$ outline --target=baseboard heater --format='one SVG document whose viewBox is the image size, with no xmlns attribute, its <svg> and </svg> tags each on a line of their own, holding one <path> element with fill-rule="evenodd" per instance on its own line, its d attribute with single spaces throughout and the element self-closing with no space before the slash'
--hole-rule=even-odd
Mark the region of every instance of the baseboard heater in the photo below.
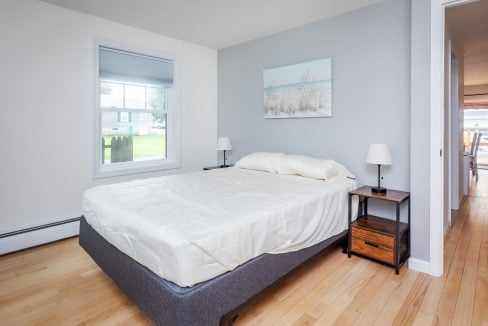
<svg viewBox="0 0 488 326">
<path fill-rule="evenodd" d="M 0 255 L 1 255 L 44 244 L 58 240 L 78 235 L 79 231 L 79 225 L 80 217 L 77 217 L 55 222 L 32 227 L 0 234 Z"/>
</svg>

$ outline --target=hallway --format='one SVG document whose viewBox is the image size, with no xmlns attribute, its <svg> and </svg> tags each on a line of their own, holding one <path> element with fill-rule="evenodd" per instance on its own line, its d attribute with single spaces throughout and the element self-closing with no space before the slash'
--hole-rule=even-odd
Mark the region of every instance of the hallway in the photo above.
<svg viewBox="0 0 488 326">
<path fill-rule="evenodd" d="M 477 197 L 483 197 L 488 199 L 488 170 L 484 169 L 478 169 L 479 173 L 479 179 L 477 182 L 471 178 L 470 191 L 470 196 Z"/>
<path fill-rule="evenodd" d="M 443 283 L 442 293 L 437 311 L 437 323 L 443 326 L 452 322 L 456 325 L 483 324 L 488 323 L 488 208 L 488 171 L 480 169 L 480 177 L 478 182 L 471 180 L 470 195 L 464 199 L 460 210 L 454 212 L 453 217 L 454 225 L 446 236 L 444 257 L 445 267 L 445 276 L 438 281 L 433 280 L 433 284 L 437 282 Z"/>
</svg>

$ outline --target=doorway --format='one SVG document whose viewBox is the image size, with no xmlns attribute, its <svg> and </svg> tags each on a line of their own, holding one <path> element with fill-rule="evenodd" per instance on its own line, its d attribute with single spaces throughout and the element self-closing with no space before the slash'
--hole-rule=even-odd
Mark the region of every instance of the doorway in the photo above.
<svg viewBox="0 0 488 326">
<path fill-rule="evenodd" d="M 488 175 L 475 172 L 488 166 L 488 19 L 488 0 L 468 1 L 458 1 L 440 0 L 441 17 L 443 54 L 441 62 L 443 77 L 436 86 L 442 85 L 444 95 L 440 102 L 441 106 L 442 136 L 441 180 L 430 179 L 433 192 L 441 184 L 442 190 L 440 205 L 441 220 L 437 220 L 436 214 L 431 216 L 431 262 L 436 265 L 431 267 L 441 275 L 448 266 L 443 266 L 443 238 L 449 233 L 449 229 L 455 225 L 461 203 L 471 188 L 480 193 L 480 186 L 485 183 L 481 182 L 473 188 L 473 183 L 478 183 L 478 176 L 483 177 Z M 436 106 L 434 100 L 432 109 L 435 114 Z M 435 213 L 435 201 L 433 201 L 433 210 Z M 436 32 L 432 34 L 434 41 Z M 434 93 L 431 99 L 435 99 Z"/>
<path fill-rule="evenodd" d="M 444 159 L 443 154 L 445 139 L 444 127 L 445 123 L 444 115 L 445 109 L 444 103 L 445 99 L 445 55 L 446 37 L 445 28 L 446 10 L 457 7 L 465 7 L 472 4 L 487 2 L 481 0 L 473 2 L 473 0 L 433 0 L 428 2 L 416 1 L 411 12 L 421 25 L 424 20 L 423 12 L 429 11 L 430 34 L 427 38 L 431 41 L 429 48 L 430 52 L 429 79 L 430 90 L 429 94 L 430 100 L 430 122 L 429 131 L 430 135 L 429 158 L 429 188 L 428 192 L 429 218 L 429 261 L 417 270 L 426 272 L 434 276 L 442 276 L 444 272 L 444 238 L 443 234 L 444 226 L 445 208 L 444 199 L 445 195 L 444 190 Z M 488 35 L 488 28 L 485 32 L 479 28 L 473 31 L 472 36 L 479 35 Z M 481 11 L 477 13 L 482 17 L 475 22 L 487 23 L 486 13 Z M 464 71 L 462 67 L 464 58 L 457 56 L 459 72 Z M 415 100 L 423 98 L 421 93 L 415 93 Z M 415 49 L 417 54 L 422 52 L 422 47 L 420 46 Z M 414 35 L 422 42 L 420 32 Z M 459 74 L 459 83 L 463 83 L 461 74 Z M 462 91 L 458 97 L 463 98 Z M 419 184 L 414 177 L 415 185 Z M 476 21 L 471 17 L 467 16 L 472 21 Z"/>
</svg>

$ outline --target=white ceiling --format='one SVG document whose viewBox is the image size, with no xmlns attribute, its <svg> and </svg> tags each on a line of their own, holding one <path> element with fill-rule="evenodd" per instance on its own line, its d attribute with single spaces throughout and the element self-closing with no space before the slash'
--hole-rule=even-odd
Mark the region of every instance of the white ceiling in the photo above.
<svg viewBox="0 0 488 326">
<path fill-rule="evenodd" d="M 275 33 L 293 28 L 379 2 L 384 0 L 172 0 L 40 0 L 42 1 L 136 27 L 157 33 L 206 46 L 218 49 L 227 47 Z"/>
<path fill-rule="evenodd" d="M 488 84 L 488 0 L 481 0 L 476 2 L 447 9 L 446 14 L 446 21 L 449 29 L 454 36 L 454 40 L 463 48 L 464 58 L 464 83 L 466 86 L 475 85 Z"/>
</svg>

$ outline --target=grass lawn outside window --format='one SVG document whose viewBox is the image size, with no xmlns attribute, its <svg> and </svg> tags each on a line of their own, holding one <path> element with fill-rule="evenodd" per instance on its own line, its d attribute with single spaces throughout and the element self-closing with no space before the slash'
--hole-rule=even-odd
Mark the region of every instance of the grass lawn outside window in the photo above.
<svg viewBox="0 0 488 326">
<path fill-rule="evenodd" d="M 133 157 L 134 161 L 138 160 L 149 159 L 160 159 L 166 157 L 166 142 L 165 135 L 134 135 L 133 138 Z M 111 156 L 111 152 L 110 148 L 105 148 L 105 161 L 106 163 L 110 162 Z M 110 144 L 112 136 L 104 136 L 105 142 L 106 144 Z"/>
</svg>

